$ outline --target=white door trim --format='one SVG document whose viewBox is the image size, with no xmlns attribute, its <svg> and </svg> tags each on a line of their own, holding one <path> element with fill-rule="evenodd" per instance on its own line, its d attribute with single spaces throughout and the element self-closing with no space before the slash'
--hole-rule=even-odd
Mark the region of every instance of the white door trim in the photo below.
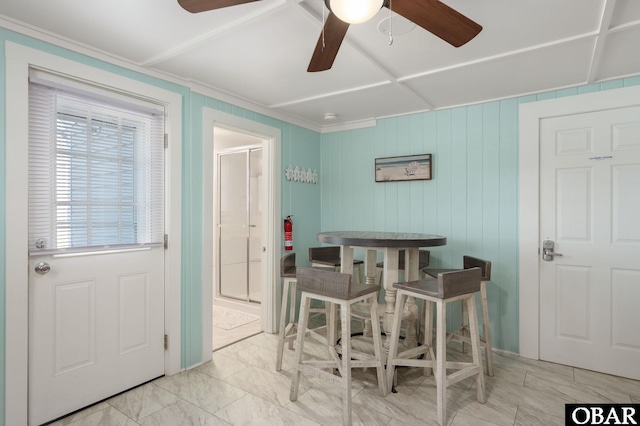
<svg viewBox="0 0 640 426">
<path fill-rule="evenodd" d="M 181 226 L 182 98 L 179 94 L 41 51 L 11 42 L 5 44 L 6 60 L 6 97 L 7 101 L 6 118 L 6 179 L 7 183 L 6 194 L 6 277 L 5 404 L 5 424 L 27 424 L 28 402 L 27 376 L 28 372 L 28 240 L 28 79 L 30 67 L 37 67 L 98 84 L 104 87 L 112 87 L 165 105 L 167 112 L 166 125 L 171 143 L 166 153 L 165 190 L 166 209 L 165 214 L 166 230 L 171 242 L 165 254 L 165 331 L 173 343 L 165 353 L 165 374 L 170 375 L 180 371 L 181 341 Z"/>
<path fill-rule="evenodd" d="M 203 267 L 203 300 L 202 313 L 203 349 L 202 362 L 210 361 L 212 354 L 212 334 L 213 276 L 214 176 L 213 166 L 214 160 L 213 137 L 214 125 L 254 135 L 264 140 L 263 152 L 264 164 L 263 174 L 269 196 L 264 198 L 264 206 L 269 226 L 263 228 L 263 244 L 266 248 L 266 260 L 262 266 L 264 279 L 262 285 L 263 300 L 261 304 L 262 314 L 262 330 L 273 334 L 276 329 L 275 319 L 276 305 L 276 284 L 279 279 L 279 248 L 281 224 L 281 130 L 258 122 L 209 108 L 203 108 L 203 124 L 202 135 L 203 139 L 204 169 L 203 173 L 204 185 L 204 242 L 202 263 Z"/>
<path fill-rule="evenodd" d="M 523 104 L 519 111 L 519 226 L 519 352 L 521 356 L 534 359 L 539 359 L 539 240 L 539 204 L 540 120 L 547 118 L 640 105 L 640 86 L 629 87 Z"/>
</svg>

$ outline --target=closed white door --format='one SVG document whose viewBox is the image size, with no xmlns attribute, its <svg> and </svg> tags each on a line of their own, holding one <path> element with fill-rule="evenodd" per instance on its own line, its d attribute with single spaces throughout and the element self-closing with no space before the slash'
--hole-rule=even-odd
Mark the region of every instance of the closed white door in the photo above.
<svg viewBox="0 0 640 426">
<path fill-rule="evenodd" d="M 29 425 L 38 425 L 77 410 L 164 374 L 164 306 L 163 187 L 164 175 L 162 134 L 165 126 L 158 115 L 106 104 L 102 99 L 94 100 L 33 84 L 30 90 L 29 184 L 29 396 Z"/>
<path fill-rule="evenodd" d="M 540 213 L 540 359 L 636 379 L 640 378 L 640 239 L 640 107 L 626 108 L 545 119 L 541 121 Z M 553 241 L 558 254 L 549 260 L 542 260 L 543 240 Z"/>
<path fill-rule="evenodd" d="M 132 252 L 119 252 L 70 257 L 37 256 L 30 259 L 29 308 L 30 313 L 29 358 L 29 421 L 31 425 L 38 425 L 79 409 L 164 374 L 164 304 L 163 247 L 156 247 Z M 49 264 L 50 271 L 43 276 L 34 271 L 40 262 Z"/>
</svg>

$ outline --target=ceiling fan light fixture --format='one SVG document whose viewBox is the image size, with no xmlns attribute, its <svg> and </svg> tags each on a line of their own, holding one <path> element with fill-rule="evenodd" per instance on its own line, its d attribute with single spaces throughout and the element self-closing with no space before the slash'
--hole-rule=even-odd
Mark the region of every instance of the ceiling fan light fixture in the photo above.
<svg viewBox="0 0 640 426">
<path fill-rule="evenodd" d="M 369 19 L 373 18 L 382 7 L 385 0 L 329 0 L 329 8 L 341 21 L 351 24 L 356 24 L 368 21 Z"/>
</svg>

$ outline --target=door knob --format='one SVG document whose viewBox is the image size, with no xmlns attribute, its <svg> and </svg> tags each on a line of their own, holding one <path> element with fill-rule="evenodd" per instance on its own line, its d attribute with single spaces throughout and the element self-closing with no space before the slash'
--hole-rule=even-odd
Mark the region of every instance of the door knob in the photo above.
<svg viewBox="0 0 640 426">
<path fill-rule="evenodd" d="M 554 241 L 550 240 L 544 240 L 543 243 L 542 255 L 542 259 L 546 261 L 553 261 L 555 256 L 562 256 L 562 254 L 560 253 L 554 252 Z"/>
<path fill-rule="evenodd" d="M 44 262 L 39 262 L 35 267 L 35 272 L 41 275 L 47 274 L 50 270 L 51 269 L 49 264 Z"/>
</svg>

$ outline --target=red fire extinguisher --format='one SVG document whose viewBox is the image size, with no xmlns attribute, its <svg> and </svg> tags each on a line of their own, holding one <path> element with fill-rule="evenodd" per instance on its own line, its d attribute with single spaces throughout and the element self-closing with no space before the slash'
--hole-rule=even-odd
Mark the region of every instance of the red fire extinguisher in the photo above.
<svg viewBox="0 0 640 426">
<path fill-rule="evenodd" d="M 286 251 L 290 251 L 293 250 L 293 245 L 292 236 L 293 226 L 291 216 L 287 216 L 284 220 L 284 230 L 285 240 L 284 244 L 285 248 Z"/>
</svg>

